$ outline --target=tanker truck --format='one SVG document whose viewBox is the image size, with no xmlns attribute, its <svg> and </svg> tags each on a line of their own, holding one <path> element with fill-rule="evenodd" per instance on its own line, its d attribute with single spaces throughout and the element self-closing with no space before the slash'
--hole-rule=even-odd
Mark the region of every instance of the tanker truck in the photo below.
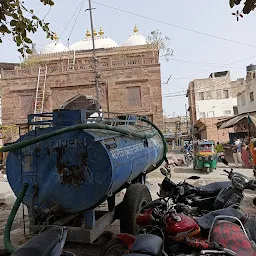
<svg viewBox="0 0 256 256">
<path fill-rule="evenodd" d="M 9 152 L 6 163 L 6 172 L 9 183 L 17 199 L 9 217 L 5 231 L 5 245 L 9 252 L 14 250 L 10 242 L 10 231 L 13 219 L 20 204 L 23 203 L 28 209 L 30 231 L 37 232 L 45 226 L 50 225 L 58 225 L 68 227 L 67 240 L 72 242 L 91 243 L 97 239 L 116 219 L 120 219 L 121 232 L 134 234 L 138 231 L 135 221 L 136 216 L 142 206 L 152 200 L 149 190 L 145 184 L 146 174 L 158 168 L 166 158 L 166 144 L 162 133 L 152 122 L 145 118 L 139 116 L 108 113 L 102 113 L 95 118 L 85 110 L 62 110 L 55 110 L 51 113 L 34 114 L 28 115 L 28 132 L 20 137 L 16 142 L 6 145 L 0 149 L 1 152 Z M 116 194 L 125 189 L 127 190 L 121 203 L 116 204 Z M 107 208 L 104 212 L 99 207 L 103 202 L 107 202 Z"/>
</svg>

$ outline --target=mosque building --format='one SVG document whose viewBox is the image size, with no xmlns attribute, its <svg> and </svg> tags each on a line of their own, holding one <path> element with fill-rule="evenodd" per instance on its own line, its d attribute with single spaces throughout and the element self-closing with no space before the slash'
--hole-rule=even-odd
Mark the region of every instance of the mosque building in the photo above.
<svg viewBox="0 0 256 256">
<path fill-rule="evenodd" d="M 13 70 L 1 70 L 2 100 L 2 125 L 19 125 L 27 123 L 27 115 L 32 113 L 51 112 L 55 109 L 76 108 L 91 110 L 96 110 L 99 104 L 103 111 L 112 112 L 137 114 L 146 116 L 162 129 L 163 123 L 160 68 L 159 57 L 159 52 L 149 44 L 144 36 L 140 34 L 136 25 L 132 34 L 126 39 L 122 45 L 118 45 L 114 40 L 106 36 L 101 27 L 99 31 L 94 30 L 96 61 L 93 61 L 93 43 L 91 33 L 87 30 L 85 38 L 66 47 L 56 35 L 51 43 L 43 47 L 39 54 L 35 51 L 18 67 Z M 96 70 L 99 83 L 99 98 L 96 97 L 95 70 Z"/>
</svg>

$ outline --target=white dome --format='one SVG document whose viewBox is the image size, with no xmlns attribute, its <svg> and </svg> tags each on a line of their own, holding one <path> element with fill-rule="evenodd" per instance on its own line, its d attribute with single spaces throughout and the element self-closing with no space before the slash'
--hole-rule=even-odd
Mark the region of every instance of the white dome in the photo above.
<svg viewBox="0 0 256 256">
<path fill-rule="evenodd" d="M 142 35 L 138 33 L 138 30 L 136 26 L 135 25 L 133 32 L 134 30 L 134 33 L 128 37 L 128 38 L 123 44 L 123 46 L 128 46 L 143 45 L 147 44 L 147 42 L 146 38 Z"/>
<path fill-rule="evenodd" d="M 113 40 L 108 37 L 97 36 L 94 38 L 95 42 L 95 47 L 96 49 L 105 48 L 109 48 L 118 47 L 118 44 Z M 77 51 L 82 50 L 89 50 L 93 49 L 92 40 L 91 36 L 90 38 L 86 38 L 73 44 L 69 47 L 69 50 Z"/>
<path fill-rule="evenodd" d="M 127 40 L 123 43 L 123 46 L 128 46 L 143 45 L 147 44 L 147 40 L 146 39 L 143 35 L 139 34 L 134 34 L 130 36 L 129 36 Z"/>
<path fill-rule="evenodd" d="M 66 47 L 61 43 L 57 42 L 53 42 L 49 44 L 45 46 L 44 46 L 40 53 L 41 54 L 45 54 L 54 53 L 66 51 Z"/>
</svg>

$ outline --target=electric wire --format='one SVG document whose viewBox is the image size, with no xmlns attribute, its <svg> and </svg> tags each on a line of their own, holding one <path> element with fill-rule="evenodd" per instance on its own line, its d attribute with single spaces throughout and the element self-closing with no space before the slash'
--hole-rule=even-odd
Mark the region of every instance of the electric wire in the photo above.
<svg viewBox="0 0 256 256">
<path fill-rule="evenodd" d="M 171 94 L 166 94 L 162 95 L 162 98 L 171 98 L 177 96 L 185 95 L 188 93 L 182 93 L 184 92 L 188 92 L 186 91 L 180 91 L 176 92 L 172 92 L 174 93 L 170 95 Z M 210 92 L 220 91 L 227 90 L 231 90 L 235 88 L 239 88 L 241 87 L 241 83 L 240 85 L 225 88 L 218 89 L 214 89 L 202 91 L 205 93 Z M 224 83 L 217 86 L 227 85 L 230 83 Z M 197 92 L 193 92 L 193 94 L 197 94 Z M 206 98 L 205 100 L 207 100 Z"/>
<path fill-rule="evenodd" d="M 175 78 L 175 77 L 171 79 L 179 80 L 184 79 L 192 79 L 189 77 L 193 76 L 207 72 L 213 71 L 211 70 L 213 69 L 208 69 L 201 72 L 199 72 L 183 77 L 179 78 Z M 242 59 L 232 62 L 225 64 L 224 64 L 218 68 L 220 68 L 225 67 L 230 65 L 244 61 L 250 59 L 255 58 L 256 56 L 253 56 L 249 57 Z"/>
<path fill-rule="evenodd" d="M 256 48 L 256 45 L 252 45 L 234 40 L 218 36 L 213 35 L 208 33 L 203 32 L 178 25 L 173 24 L 168 22 L 163 21 L 153 18 L 136 13 L 130 11 L 115 7 L 105 4 L 94 1 L 92 1 L 93 3 L 112 9 L 128 14 L 142 18 L 153 21 L 159 23 L 163 24 L 177 28 L 187 31 L 210 37 L 222 40 L 233 43 L 249 47 L 254 48 Z"/>
<path fill-rule="evenodd" d="M 80 14 L 83 6 L 85 2 L 85 0 L 82 0 L 82 4 L 81 5 L 78 13 L 75 20 L 69 35 L 67 41 L 66 46 L 66 48 L 69 43 L 70 38 L 72 34 L 77 21 Z"/>
</svg>

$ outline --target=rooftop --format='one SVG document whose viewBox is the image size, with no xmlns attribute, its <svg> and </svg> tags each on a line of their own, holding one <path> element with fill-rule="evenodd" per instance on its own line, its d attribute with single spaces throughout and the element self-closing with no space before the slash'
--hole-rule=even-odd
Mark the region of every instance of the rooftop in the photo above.
<svg viewBox="0 0 256 256">
<path fill-rule="evenodd" d="M 17 63 L 12 63 L 0 62 L 0 69 L 9 70 L 13 70 L 15 67 L 16 66 L 20 65 Z"/>
</svg>

